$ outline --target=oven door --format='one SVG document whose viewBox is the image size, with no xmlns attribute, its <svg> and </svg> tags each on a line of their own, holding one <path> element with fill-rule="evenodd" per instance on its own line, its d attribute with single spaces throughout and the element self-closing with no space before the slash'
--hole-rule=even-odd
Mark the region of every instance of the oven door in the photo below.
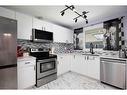
<svg viewBox="0 0 127 95">
<path fill-rule="evenodd" d="M 56 59 L 57 58 L 49 58 L 51 59 L 38 60 L 37 63 L 37 79 L 39 79 L 52 74 L 57 72 Z"/>
</svg>

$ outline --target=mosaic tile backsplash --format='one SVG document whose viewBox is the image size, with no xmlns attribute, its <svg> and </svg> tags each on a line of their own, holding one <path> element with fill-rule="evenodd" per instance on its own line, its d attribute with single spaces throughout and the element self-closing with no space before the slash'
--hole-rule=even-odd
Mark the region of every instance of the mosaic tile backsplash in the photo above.
<svg viewBox="0 0 127 95">
<path fill-rule="evenodd" d="M 20 47 L 21 45 L 24 50 L 27 50 L 27 48 L 44 48 L 42 47 L 47 48 L 53 48 L 54 49 L 53 53 L 72 53 L 74 51 L 74 47 L 72 43 L 56 43 L 58 42 L 52 43 L 42 43 L 32 42 L 28 40 L 17 39 L 19 40 L 17 42 Z"/>
<path fill-rule="evenodd" d="M 17 43 L 19 44 L 17 45 L 23 46 L 21 47 L 25 50 L 27 50 L 27 48 L 44 48 L 42 47 L 47 48 L 53 48 L 53 50 L 54 48 L 53 53 L 89 53 L 89 49 L 85 50 L 86 51 L 80 50 L 74 50 L 74 45 L 71 43 L 56 43 L 58 42 L 52 43 L 40 43 L 32 42 L 28 40 L 24 40 L 18 39 Z M 119 51 L 107 51 L 103 50 L 99 51 L 94 49 L 94 51 L 96 54 L 108 56 L 106 55 L 117 55 L 117 57 L 119 53 L 117 52 Z"/>
</svg>

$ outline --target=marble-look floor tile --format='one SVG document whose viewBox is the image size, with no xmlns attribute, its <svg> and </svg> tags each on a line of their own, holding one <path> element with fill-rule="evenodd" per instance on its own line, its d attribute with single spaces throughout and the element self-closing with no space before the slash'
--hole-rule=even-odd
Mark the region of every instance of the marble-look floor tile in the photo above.
<svg viewBox="0 0 127 95">
<path fill-rule="evenodd" d="M 69 72 L 67 73 L 66 73 L 60 76 L 55 80 L 44 85 L 38 88 L 33 88 L 36 89 L 76 89 L 78 90 L 83 89 L 81 90 L 86 89 L 90 90 L 88 89 L 92 89 L 99 90 L 97 89 L 103 90 L 107 90 L 105 89 L 110 90 L 116 90 L 118 89 L 111 86 L 104 84 L 92 79 L 81 75 L 73 72 Z"/>
</svg>

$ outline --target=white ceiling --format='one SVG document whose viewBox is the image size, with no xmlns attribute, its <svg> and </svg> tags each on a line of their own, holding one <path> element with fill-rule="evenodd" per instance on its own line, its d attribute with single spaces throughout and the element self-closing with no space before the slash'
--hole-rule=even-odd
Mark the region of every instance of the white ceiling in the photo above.
<svg viewBox="0 0 127 95">
<path fill-rule="evenodd" d="M 71 28 L 72 29 L 78 25 L 79 27 L 79 24 L 84 24 L 84 25 L 86 24 L 84 19 L 83 18 L 79 18 L 77 23 L 74 22 L 73 18 L 77 17 L 77 16 L 73 11 L 69 10 L 65 11 L 64 17 L 60 15 L 60 11 L 61 11 L 66 8 L 64 7 L 66 6 L 62 5 L 60 6 L 3 6 L 6 8 L 14 10 L 20 12 L 31 15 L 37 17 L 41 17 L 45 20 L 61 25 L 65 27 Z M 82 13 L 84 11 L 89 11 L 88 15 L 87 13 L 88 19 L 88 21 L 93 21 L 97 19 L 107 17 L 114 14 L 119 14 L 127 12 L 127 6 L 76 6 L 75 4 L 75 10 L 76 8 L 77 12 Z"/>
</svg>

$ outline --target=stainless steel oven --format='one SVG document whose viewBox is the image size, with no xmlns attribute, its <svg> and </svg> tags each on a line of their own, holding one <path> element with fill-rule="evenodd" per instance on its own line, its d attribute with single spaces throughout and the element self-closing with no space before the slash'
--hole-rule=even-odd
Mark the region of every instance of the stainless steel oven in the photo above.
<svg viewBox="0 0 127 95">
<path fill-rule="evenodd" d="M 49 82 L 57 78 L 57 69 L 56 58 L 48 58 L 50 59 L 37 60 L 37 66 L 36 64 L 37 68 L 37 80 L 36 85 L 39 86 L 40 86 Z"/>
<path fill-rule="evenodd" d="M 36 86 L 39 87 L 47 83 L 56 79 L 57 79 L 57 56 L 55 55 L 49 54 L 49 52 L 48 51 L 44 51 L 44 49 L 38 49 L 36 50 L 37 49 L 33 50 L 30 52 L 30 55 L 36 57 Z"/>
</svg>

